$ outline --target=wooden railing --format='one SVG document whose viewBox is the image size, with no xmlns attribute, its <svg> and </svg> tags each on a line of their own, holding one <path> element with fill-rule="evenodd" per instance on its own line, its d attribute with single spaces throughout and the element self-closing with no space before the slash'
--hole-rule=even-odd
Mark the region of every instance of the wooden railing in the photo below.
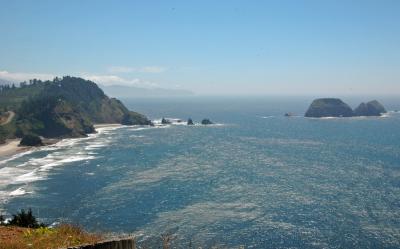
<svg viewBox="0 0 400 249">
<path fill-rule="evenodd" d="M 129 239 L 123 239 L 117 240 L 105 241 L 90 245 L 86 245 L 74 247 L 70 247 L 66 249 L 136 249 L 136 247 L 135 240 L 131 238 Z"/>
</svg>

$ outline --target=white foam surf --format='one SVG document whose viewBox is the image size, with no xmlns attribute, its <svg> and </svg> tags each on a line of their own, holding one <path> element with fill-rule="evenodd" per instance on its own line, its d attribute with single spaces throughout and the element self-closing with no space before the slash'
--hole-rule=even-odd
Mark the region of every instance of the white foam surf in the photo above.
<svg viewBox="0 0 400 249">
<path fill-rule="evenodd" d="M 28 155 L 34 152 L 36 150 L 34 149 L 27 151 L 16 154 L 4 160 L 0 161 L 0 165 L 6 164 L 6 163 L 22 157 L 26 155 Z"/>
<path fill-rule="evenodd" d="M 24 188 L 20 187 L 19 188 L 9 193 L 9 196 L 19 196 L 24 195 L 28 193 Z"/>
<path fill-rule="evenodd" d="M 104 134 L 108 131 L 118 128 L 113 126 L 112 129 L 108 128 L 102 128 L 100 132 L 84 138 L 64 139 L 55 144 L 31 150 L 31 151 L 20 153 L 0 162 L 0 203 L 5 203 L 11 198 L 32 193 L 30 183 L 47 179 L 53 168 L 62 166 L 78 162 L 86 162 L 97 158 L 96 154 L 89 151 L 85 152 L 84 148 L 88 148 L 92 150 L 98 149 L 107 145 L 111 140 L 102 138 L 97 141 L 100 135 Z M 11 189 L 15 185 L 19 187 L 16 189 Z M 30 158 L 23 157 L 30 154 Z"/>
</svg>

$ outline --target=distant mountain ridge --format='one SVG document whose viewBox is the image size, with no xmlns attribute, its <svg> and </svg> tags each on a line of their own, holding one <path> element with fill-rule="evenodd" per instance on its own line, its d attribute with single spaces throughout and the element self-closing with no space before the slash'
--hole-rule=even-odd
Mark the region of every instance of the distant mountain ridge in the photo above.
<svg viewBox="0 0 400 249">
<path fill-rule="evenodd" d="M 67 76 L 62 78 L 56 78 L 52 81 L 48 81 L 32 80 L 28 83 L 22 83 L 20 87 L 0 86 L 0 105 L 1 111 L 13 110 L 16 114 L 16 119 L 7 127 L 3 127 L 3 138 L 6 129 L 6 137 L 21 137 L 26 134 L 31 134 L 38 135 L 50 138 L 59 137 L 79 137 L 95 131 L 93 125 L 97 123 L 117 123 L 129 125 L 147 125 L 152 123 L 144 115 L 130 111 L 117 99 L 108 97 L 94 82 L 74 77 Z"/>
<path fill-rule="evenodd" d="M 169 97 L 186 96 L 190 96 L 195 94 L 189 90 L 177 89 L 155 88 L 144 88 L 131 86 L 113 85 L 100 85 L 104 92 L 111 96 L 119 98 L 140 97 Z"/>
</svg>

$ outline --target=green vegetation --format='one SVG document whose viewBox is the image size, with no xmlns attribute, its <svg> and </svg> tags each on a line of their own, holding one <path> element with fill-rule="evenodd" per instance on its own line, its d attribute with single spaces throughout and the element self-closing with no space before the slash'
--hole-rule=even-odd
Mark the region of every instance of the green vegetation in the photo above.
<svg viewBox="0 0 400 249">
<path fill-rule="evenodd" d="M 84 246 L 89 246 L 100 245 L 105 248 L 104 235 L 91 233 L 85 231 L 81 228 L 75 225 L 67 224 L 61 224 L 54 227 L 48 227 L 42 223 L 40 224 L 32 213 L 30 208 L 27 213 L 23 210 L 12 216 L 12 218 L 6 225 L 4 217 L 0 214 L 0 249 L 29 249 L 33 248 L 38 249 L 61 248 Z M 160 248 L 167 249 L 176 247 L 173 242 L 177 237 L 169 233 L 165 233 L 160 236 L 160 240 L 144 240 L 141 245 L 137 247 L 137 241 L 134 237 L 127 238 L 133 241 L 131 245 L 133 249 L 140 248 Z M 112 248 L 119 248 L 126 243 L 118 243 L 119 239 L 116 239 L 117 243 L 113 244 Z M 198 248 L 202 248 L 193 245 L 191 239 L 187 247 L 182 245 L 177 247 Z M 212 248 L 223 248 L 221 247 L 213 246 Z M 241 246 L 238 248 L 241 249 L 245 247 Z M 107 246 L 112 247 L 108 243 Z"/>
<path fill-rule="evenodd" d="M 20 84 L 20 87 L 12 86 L 0 86 L 0 111 L 3 113 L 7 111 L 12 111 L 16 113 L 16 117 L 6 125 L 0 126 L 0 142 L 4 142 L 6 138 L 21 137 L 28 134 L 31 134 L 50 138 L 55 137 L 78 137 L 95 132 L 93 125 L 95 123 L 119 123 L 127 125 L 147 125 L 152 123 L 143 115 L 130 111 L 117 99 L 107 97 L 101 89 L 93 82 L 79 78 L 66 76 L 61 79 L 56 77 L 53 81 L 48 81 L 32 80 L 28 83 L 24 82 Z"/>
<path fill-rule="evenodd" d="M 16 214 L 12 215 L 11 220 L 6 224 L 2 215 L 0 215 L 0 249 L 16 249 L 35 248 L 40 249 L 55 248 L 59 248 L 82 245 L 83 244 L 92 244 L 100 241 L 103 238 L 99 235 L 87 233 L 77 226 L 63 224 L 54 228 L 51 228 L 39 223 L 33 214 L 31 208 L 28 211 L 22 210 Z"/>
<path fill-rule="evenodd" d="M 5 139 L 6 139 L 8 134 L 1 125 L 0 127 L 0 144 L 5 143 Z"/>
<path fill-rule="evenodd" d="M 0 125 L 0 144 L 5 142 L 6 139 L 15 137 L 16 129 L 16 122 L 15 118 L 10 122 L 4 125 Z"/>
<path fill-rule="evenodd" d="M 38 249 L 61 248 L 74 247 L 74 246 L 95 244 L 103 239 L 100 235 L 88 233 L 76 226 L 65 224 L 63 224 L 54 228 L 45 227 L 33 228 L 23 228 L 8 226 L 0 227 L 0 249 L 32 249 L 30 248 Z"/>
<path fill-rule="evenodd" d="M 47 84 L 51 84 L 51 81 L 44 82 L 39 80 L 34 79 L 29 82 L 29 84 L 25 82 L 21 82 L 20 87 L 5 85 L 0 85 L 0 109 L 4 111 L 9 110 L 16 111 L 16 110 L 22 102 L 30 97 L 38 95 L 43 91 Z"/>
<path fill-rule="evenodd" d="M 27 213 L 23 208 L 20 212 L 14 215 L 8 224 L 8 225 L 21 227 L 34 228 L 45 227 L 45 225 L 43 224 L 39 224 L 34 216 L 33 217 L 32 211 L 30 208 Z"/>
</svg>

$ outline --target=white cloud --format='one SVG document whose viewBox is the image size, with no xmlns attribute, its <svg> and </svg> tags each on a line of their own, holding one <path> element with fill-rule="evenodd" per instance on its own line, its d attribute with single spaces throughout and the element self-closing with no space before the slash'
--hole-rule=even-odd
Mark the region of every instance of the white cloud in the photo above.
<svg viewBox="0 0 400 249">
<path fill-rule="evenodd" d="M 80 78 L 81 77 L 99 84 L 108 86 L 111 85 L 135 86 L 140 87 L 158 87 L 158 85 L 154 83 L 146 81 L 136 78 L 125 78 L 115 75 L 101 75 L 93 74 L 84 73 L 80 74 Z"/>
<path fill-rule="evenodd" d="M 30 80 L 31 79 L 51 80 L 51 79 L 55 78 L 55 75 L 51 74 L 41 73 L 26 73 L 16 72 L 0 71 L 0 78 L 13 82 L 17 83 Z"/>
<path fill-rule="evenodd" d="M 140 72 L 149 73 L 161 73 L 167 70 L 166 68 L 157 66 L 146 66 L 148 67 L 143 67 L 139 70 Z"/>
<path fill-rule="evenodd" d="M 133 72 L 133 68 L 120 66 L 113 66 L 108 68 L 108 71 L 112 73 L 126 73 Z"/>
<path fill-rule="evenodd" d="M 93 82 L 104 85 L 114 85 L 133 86 L 151 88 L 158 87 L 159 85 L 151 82 L 136 78 L 126 78 L 111 74 L 109 75 L 96 74 L 84 73 L 78 73 L 72 76 L 82 77 L 82 78 L 93 81 Z M 33 73 L 15 72 L 1 71 L 0 69 L 0 78 L 12 82 L 17 83 L 25 81 L 29 81 L 31 79 L 50 80 L 54 79 L 57 75 L 53 74 L 43 73 Z"/>
<path fill-rule="evenodd" d="M 112 73 L 134 73 L 132 72 L 141 73 L 161 73 L 167 70 L 167 68 L 159 66 L 153 66 L 135 67 L 117 66 L 113 66 L 108 68 L 108 71 Z"/>
</svg>

